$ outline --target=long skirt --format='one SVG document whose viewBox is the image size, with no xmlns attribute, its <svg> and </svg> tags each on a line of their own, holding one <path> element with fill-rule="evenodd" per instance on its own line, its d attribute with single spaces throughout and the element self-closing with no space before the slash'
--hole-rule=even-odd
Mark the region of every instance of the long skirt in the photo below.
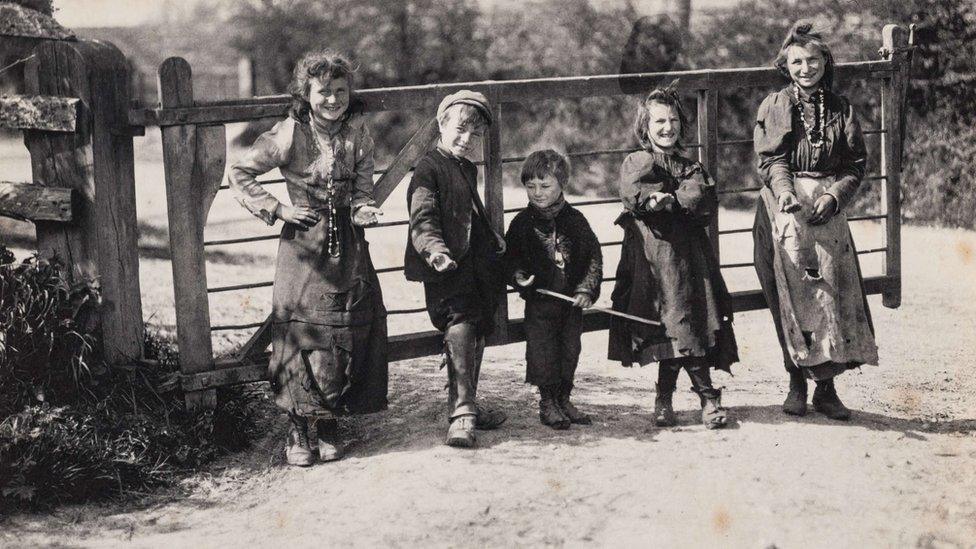
<svg viewBox="0 0 976 549">
<path fill-rule="evenodd" d="M 611 298 L 614 310 L 661 322 L 662 326 L 657 327 L 613 317 L 610 324 L 608 357 L 630 367 L 635 361 L 642 365 L 663 360 L 698 358 L 715 368 L 730 371 L 731 365 L 739 360 L 732 323 L 733 316 L 730 296 L 704 229 L 682 220 L 674 220 L 672 225 L 653 227 L 629 215 L 623 215 L 618 221 L 625 231 L 615 285 Z"/>
<path fill-rule="evenodd" d="M 386 314 L 378 279 L 371 261 L 363 229 L 352 225 L 348 207 L 336 211 L 339 253 L 334 256 L 328 253 L 328 216 L 306 232 L 288 224 L 283 230 L 277 260 L 273 303 L 272 350 L 269 371 L 276 404 L 283 409 L 299 415 L 323 415 L 378 411 L 386 408 L 388 379 Z"/>
<path fill-rule="evenodd" d="M 845 214 L 841 211 L 824 224 L 816 226 L 805 223 L 815 201 L 832 182 L 832 178 L 814 178 L 797 176 L 795 180 L 796 193 L 802 209 L 795 214 L 781 213 L 770 189 L 764 187 L 758 200 L 754 229 L 754 255 L 757 274 L 772 314 L 787 369 L 800 366 L 806 375 L 814 379 L 828 379 L 848 369 L 864 364 L 878 364 L 877 349 L 856 252 Z"/>
</svg>

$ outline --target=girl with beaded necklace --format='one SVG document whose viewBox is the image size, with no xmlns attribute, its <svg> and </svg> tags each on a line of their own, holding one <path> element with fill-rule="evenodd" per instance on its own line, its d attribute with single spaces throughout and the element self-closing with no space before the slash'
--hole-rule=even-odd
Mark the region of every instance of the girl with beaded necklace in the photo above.
<svg viewBox="0 0 976 549">
<path fill-rule="evenodd" d="M 859 122 L 848 100 L 832 91 L 834 59 L 820 34 L 811 31 L 811 23 L 797 22 L 786 36 L 774 64 L 792 83 L 767 97 L 759 107 L 754 134 L 759 173 L 764 183 L 757 205 L 754 232 L 755 267 L 774 321 L 791 385 L 782 409 L 786 414 L 805 415 L 807 403 L 807 377 L 817 382 L 812 401 L 816 410 L 835 420 L 847 420 L 851 414 L 838 397 L 833 378 L 847 369 L 878 362 L 877 349 L 856 253 L 844 210 L 860 185 L 865 170 L 866 152 Z"/>
<path fill-rule="evenodd" d="M 342 456 L 335 414 L 347 412 L 369 412 L 387 408 L 387 337 L 386 312 L 363 228 L 376 223 L 381 211 L 373 205 L 373 140 L 363 118 L 363 104 L 352 91 L 354 70 L 347 58 L 329 50 L 309 52 L 297 63 L 289 89 L 294 101 L 288 117 L 260 136 L 227 175 L 241 205 L 270 225 L 280 218 L 284 223 L 279 244 L 273 294 L 272 353 L 268 367 L 276 404 L 288 413 L 291 422 L 286 453 L 289 465 L 308 466 L 316 461 L 308 430 L 314 425 L 319 461 L 332 461 Z M 291 206 L 278 201 L 255 178 L 278 167 L 285 180 Z"/>
</svg>

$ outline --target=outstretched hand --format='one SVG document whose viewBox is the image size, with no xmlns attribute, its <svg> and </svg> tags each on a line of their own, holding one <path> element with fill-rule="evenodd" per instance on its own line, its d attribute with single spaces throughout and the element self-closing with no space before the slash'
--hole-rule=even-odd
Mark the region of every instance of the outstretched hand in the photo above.
<svg viewBox="0 0 976 549">
<path fill-rule="evenodd" d="M 827 194 L 823 194 L 818 198 L 814 204 L 812 213 L 807 222 L 812 225 L 820 225 L 825 223 L 838 212 L 837 202 L 834 196 Z"/>
<path fill-rule="evenodd" d="M 445 272 L 453 270 L 457 268 L 457 263 L 449 256 L 447 254 L 438 252 L 431 255 L 430 262 L 431 266 L 438 272 Z"/>
<path fill-rule="evenodd" d="M 297 225 L 303 229 L 307 229 L 317 224 L 320 220 L 320 216 L 312 209 L 306 206 L 294 207 L 281 204 L 277 207 L 276 215 L 285 222 Z"/>
<path fill-rule="evenodd" d="M 363 227 L 373 225 L 378 222 L 377 216 L 382 216 L 383 214 L 382 210 L 376 207 L 367 205 L 363 205 L 356 210 L 353 215 L 352 220 L 355 225 Z"/>
</svg>

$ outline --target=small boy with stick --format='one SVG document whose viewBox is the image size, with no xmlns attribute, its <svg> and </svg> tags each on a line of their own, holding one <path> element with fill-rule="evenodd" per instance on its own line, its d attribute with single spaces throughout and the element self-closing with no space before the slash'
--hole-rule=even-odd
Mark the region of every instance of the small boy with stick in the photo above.
<svg viewBox="0 0 976 549">
<path fill-rule="evenodd" d="M 538 386 L 540 394 L 540 421 L 554 429 L 568 429 L 571 423 L 590 424 L 592 419 L 569 402 L 581 348 L 582 309 L 590 307 L 599 295 L 602 278 L 602 255 L 599 242 L 583 215 L 564 200 L 563 189 L 568 182 L 569 164 L 566 158 L 553 150 L 541 150 L 529 155 L 522 165 L 521 177 L 530 205 L 513 219 L 506 234 L 506 250 L 505 261 L 508 277 L 525 299 L 526 367 L 526 382 Z M 572 295 L 572 299 L 560 300 L 559 293 Z"/>
</svg>

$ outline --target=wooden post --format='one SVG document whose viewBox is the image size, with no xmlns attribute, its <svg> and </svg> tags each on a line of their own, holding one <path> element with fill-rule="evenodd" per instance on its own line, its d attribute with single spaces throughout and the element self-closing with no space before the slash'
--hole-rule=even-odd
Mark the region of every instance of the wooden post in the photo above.
<svg viewBox="0 0 976 549">
<path fill-rule="evenodd" d="M 505 230 L 504 221 L 503 174 L 501 138 L 502 106 L 492 97 L 492 116 L 493 120 L 483 144 L 484 148 L 485 172 L 485 206 L 491 228 L 500 235 L 504 235 Z M 508 299 L 506 289 L 503 284 L 498 293 L 498 307 L 495 314 L 495 331 L 491 338 L 492 343 L 500 344 L 508 342 Z"/>
<path fill-rule="evenodd" d="M 714 87 L 698 90 L 697 111 L 698 140 L 700 144 L 699 153 L 699 160 L 718 187 L 720 178 L 717 172 L 718 164 L 718 148 L 717 144 L 718 126 L 718 92 Z M 718 221 L 717 215 L 711 219 L 707 232 L 716 258 L 720 260 Z"/>
<path fill-rule="evenodd" d="M 883 126 L 885 131 L 882 135 L 881 160 L 882 186 L 882 204 L 886 217 L 886 226 L 884 244 L 887 249 L 885 254 L 884 273 L 887 279 L 881 300 L 885 307 L 896 308 L 900 306 L 901 298 L 901 160 L 903 129 L 904 89 L 907 84 L 909 67 L 908 58 L 909 53 L 904 50 L 908 43 L 906 30 L 896 25 L 886 25 L 883 30 L 883 50 L 887 59 L 895 63 L 895 71 L 883 80 L 881 101 Z"/>
<path fill-rule="evenodd" d="M 191 374 L 212 371 L 214 367 L 205 258 L 203 244 L 204 228 L 208 212 L 222 177 L 226 152 L 225 134 L 223 125 L 213 126 L 178 125 L 161 128 L 162 135 L 171 257 L 172 261 L 179 355 L 182 374 Z M 194 104 L 190 65 L 183 58 L 169 58 L 163 62 L 158 71 L 158 86 L 160 103 L 163 108 L 190 106 Z M 215 389 L 187 391 L 186 400 L 188 408 L 213 408 L 216 404 Z"/>
<path fill-rule="evenodd" d="M 103 42 L 80 41 L 76 42 L 50 42 L 40 45 L 26 67 L 25 78 L 29 94 L 79 98 L 75 132 L 70 134 L 33 130 L 25 130 L 25 143 L 30 151 L 34 184 L 75 189 L 79 199 L 72 223 L 36 221 L 39 254 L 46 257 L 57 256 L 70 265 L 75 276 L 98 281 L 102 298 L 99 315 L 103 337 L 103 352 L 107 360 L 114 363 L 141 358 L 143 330 L 139 280 L 133 146 L 128 121 L 129 101 L 125 58 L 115 46 Z"/>
</svg>

